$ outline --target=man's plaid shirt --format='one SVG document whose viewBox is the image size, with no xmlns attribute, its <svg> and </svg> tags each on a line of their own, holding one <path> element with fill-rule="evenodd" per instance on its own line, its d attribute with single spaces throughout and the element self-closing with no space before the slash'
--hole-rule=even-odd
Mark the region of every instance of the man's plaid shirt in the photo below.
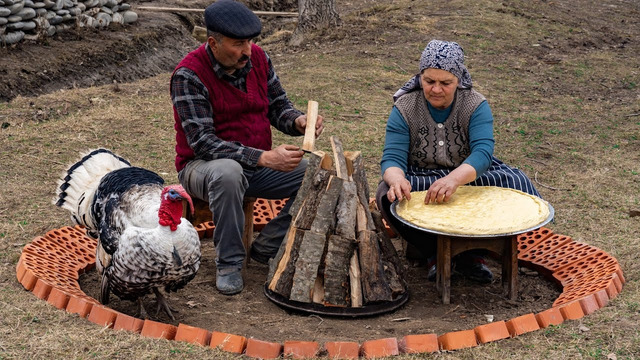
<svg viewBox="0 0 640 360">
<path fill-rule="evenodd" d="M 196 159 L 209 160 L 226 158 L 235 160 L 246 167 L 256 167 L 258 159 L 264 150 L 244 146 L 238 142 L 225 141 L 217 137 L 215 133 L 215 119 L 209 99 L 209 93 L 206 87 L 192 70 L 182 67 L 176 71 L 171 80 L 171 98 L 182 124 L 187 141 L 194 152 Z M 301 135 L 295 127 L 294 120 L 303 114 L 292 106 L 274 70 L 271 60 L 266 53 L 268 65 L 267 95 L 269 103 L 267 116 L 272 126 L 289 135 Z M 217 77 L 228 82 L 237 89 L 246 92 L 246 78 L 252 67 L 250 59 L 244 68 L 237 71 L 232 75 L 227 74 L 215 59 L 208 45 L 205 45 L 214 71 Z"/>
</svg>

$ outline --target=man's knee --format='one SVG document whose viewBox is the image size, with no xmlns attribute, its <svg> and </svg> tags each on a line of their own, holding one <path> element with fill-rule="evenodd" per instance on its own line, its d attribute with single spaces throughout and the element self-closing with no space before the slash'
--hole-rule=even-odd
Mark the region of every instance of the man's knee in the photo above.
<svg viewBox="0 0 640 360">
<path fill-rule="evenodd" d="M 217 187 L 221 186 L 228 189 L 246 185 L 247 181 L 244 175 L 242 166 L 235 160 L 224 159 L 209 161 L 207 172 L 208 170 L 209 187 Z"/>
</svg>

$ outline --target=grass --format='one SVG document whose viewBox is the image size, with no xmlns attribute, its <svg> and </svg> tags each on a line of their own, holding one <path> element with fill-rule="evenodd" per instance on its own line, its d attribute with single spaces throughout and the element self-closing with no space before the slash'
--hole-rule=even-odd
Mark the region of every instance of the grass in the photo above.
<svg viewBox="0 0 640 360">
<path fill-rule="evenodd" d="M 640 222 L 628 214 L 640 208 L 640 124 L 637 86 L 640 82 L 638 44 L 630 40 L 620 47 L 625 38 L 640 38 L 639 26 L 619 21 L 639 12 L 636 3 L 619 3 L 616 8 L 605 8 L 588 1 L 528 2 L 524 0 L 432 3 L 396 1 L 393 6 L 377 0 L 353 4 L 342 14 L 345 26 L 311 36 L 310 47 L 295 53 L 278 41 L 267 45 L 285 88 L 298 108 L 305 110 L 307 100 L 317 100 L 326 122 L 325 134 L 317 142 L 317 148 L 330 152 L 329 135 L 339 136 L 347 150 L 362 150 L 371 187 L 377 185 L 386 118 L 392 105 L 391 94 L 414 73 L 421 50 L 430 38 L 454 39 L 463 45 L 476 87 L 488 98 L 495 117 L 496 156 L 524 170 L 536 183 L 544 198 L 553 204 L 557 215 L 552 230 L 601 248 L 619 259 L 627 281 L 622 293 L 606 307 L 582 319 L 496 343 L 428 357 L 454 359 L 571 359 L 640 358 L 640 292 L 637 256 Z M 166 87 L 170 74 L 120 85 L 117 92 L 111 85 L 61 91 L 33 98 L 20 98 L 0 105 L 0 183 L 4 184 L 0 199 L 0 359 L 27 358 L 73 358 L 82 359 L 227 357 L 231 356 L 184 343 L 147 339 L 131 334 L 102 329 L 86 321 L 57 310 L 27 292 L 15 280 L 15 266 L 24 245 L 48 230 L 69 224 L 67 216 L 51 204 L 57 176 L 80 151 L 97 146 L 109 147 L 138 165 L 161 173 L 169 183 L 178 181 L 173 165 L 173 119 Z M 302 139 L 276 135 L 274 142 L 301 144 Z M 590 12 L 604 11 L 613 19 L 605 24 Z"/>
</svg>

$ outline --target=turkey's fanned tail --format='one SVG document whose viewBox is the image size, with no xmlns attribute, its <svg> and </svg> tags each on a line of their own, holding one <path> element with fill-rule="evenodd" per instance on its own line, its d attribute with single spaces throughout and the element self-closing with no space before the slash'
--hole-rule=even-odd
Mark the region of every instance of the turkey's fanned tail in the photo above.
<svg viewBox="0 0 640 360">
<path fill-rule="evenodd" d="M 62 176 L 58 183 L 57 196 L 54 200 L 55 205 L 69 211 L 73 220 L 78 224 L 86 227 L 89 229 L 96 229 L 98 224 L 95 224 L 91 216 L 91 208 L 95 192 L 103 176 L 114 170 L 131 166 L 129 162 L 108 150 L 101 148 L 88 152 L 77 162 L 72 165 Z"/>
</svg>

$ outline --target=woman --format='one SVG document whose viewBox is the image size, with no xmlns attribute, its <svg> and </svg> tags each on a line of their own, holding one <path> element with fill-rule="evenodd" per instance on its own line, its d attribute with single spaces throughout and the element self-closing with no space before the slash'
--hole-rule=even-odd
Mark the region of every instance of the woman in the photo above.
<svg viewBox="0 0 640 360">
<path fill-rule="evenodd" d="M 516 189 L 533 195 L 540 196 L 531 182 L 522 171 L 509 167 L 494 157 L 493 118 L 490 108 L 484 96 L 472 89 L 472 79 L 465 66 L 463 49 L 455 42 L 432 40 L 423 51 L 420 60 L 420 72 L 393 95 L 395 103 L 388 120 L 385 137 L 385 145 L 381 162 L 383 180 L 379 185 L 376 196 L 377 204 L 387 222 L 391 224 L 402 237 L 417 248 L 423 256 L 429 258 L 429 279 L 435 279 L 435 261 L 436 241 L 422 232 L 405 225 L 389 215 L 391 202 L 411 198 L 411 191 L 427 191 L 424 201 L 439 203 L 448 201 L 460 185 L 498 186 Z M 466 252 L 455 258 L 456 269 L 468 277 L 483 282 L 490 282 L 494 277 L 478 252 Z"/>
</svg>

